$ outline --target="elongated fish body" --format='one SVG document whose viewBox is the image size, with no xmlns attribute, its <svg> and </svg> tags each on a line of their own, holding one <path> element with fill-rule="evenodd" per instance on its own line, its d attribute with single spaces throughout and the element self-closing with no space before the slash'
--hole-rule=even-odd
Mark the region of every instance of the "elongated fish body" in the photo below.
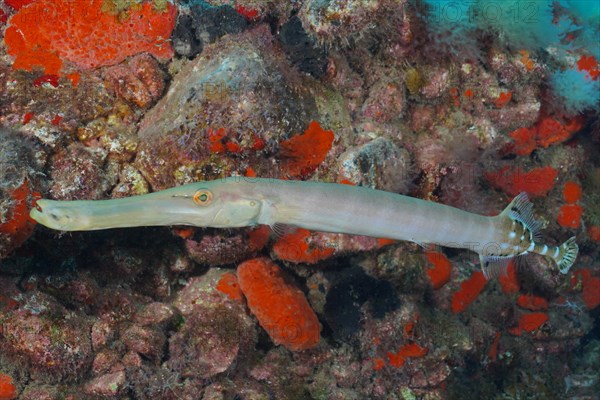
<svg viewBox="0 0 600 400">
<path fill-rule="evenodd" d="M 263 205 L 264 209 L 258 222 L 264 224 L 282 223 L 313 230 L 363 235 L 410 241 L 424 244 L 431 243 L 443 245 L 448 247 L 481 249 L 484 241 L 499 241 L 497 222 L 493 217 L 481 216 L 448 206 L 402 195 L 355 186 L 313 182 L 294 182 L 273 180 L 256 188 L 257 194 L 268 200 Z"/>
<path fill-rule="evenodd" d="M 319 231 L 372 236 L 472 250 L 479 254 L 484 272 L 489 275 L 503 266 L 514 256 L 535 252 L 552 258 L 564 274 L 571 267 L 579 250 L 573 237 L 560 246 L 549 246 L 539 243 L 539 224 L 533 219 L 532 206 L 524 194 L 517 196 L 502 213 L 496 216 L 482 216 L 441 204 L 383 191 L 341 184 L 256 178 L 232 177 L 213 181 L 195 183 L 145 195 L 122 199 L 87 201 L 65 201 L 39 200 L 31 213 L 32 218 L 49 228 L 68 231 L 105 229 L 123 227 L 166 225 L 189 225 L 201 227 L 231 228 L 264 224 L 272 226 L 287 225 Z"/>
</svg>

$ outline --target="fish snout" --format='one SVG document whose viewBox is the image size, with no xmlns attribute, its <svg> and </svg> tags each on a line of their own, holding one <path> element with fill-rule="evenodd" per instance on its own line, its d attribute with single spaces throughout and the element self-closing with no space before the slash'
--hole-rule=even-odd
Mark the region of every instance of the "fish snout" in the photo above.
<svg viewBox="0 0 600 400">
<path fill-rule="evenodd" d="M 53 229 L 59 229 L 73 223 L 76 217 L 67 209 L 63 209 L 59 207 L 53 207 L 50 200 L 42 200 L 37 200 L 36 206 L 30 211 L 30 217 L 40 224 Z"/>
</svg>

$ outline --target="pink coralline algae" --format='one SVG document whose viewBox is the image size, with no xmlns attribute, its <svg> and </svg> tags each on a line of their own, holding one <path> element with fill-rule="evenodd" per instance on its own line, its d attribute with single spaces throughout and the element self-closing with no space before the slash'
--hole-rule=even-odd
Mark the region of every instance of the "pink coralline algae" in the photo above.
<svg viewBox="0 0 600 400">
<path fill-rule="evenodd" d="M 146 53 L 135 56 L 121 65 L 114 66 L 108 69 L 105 74 L 106 87 L 120 98 L 141 108 L 147 108 L 162 95 L 165 87 L 165 74 L 160 68 L 157 61 Z"/>
<path fill-rule="evenodd" d="M 78 143 L 74 143 L 56 153 L 52 160 L 51 175 L 53 179 L 53 184 L 50 190 L 54 198 L 71 200 L 80 199 L 99 199 L 107 192 L 110 186 L 106 172 L 103 167 L 106 155 L 101 151 L 95 151 Z"/>
<path fill-rule="evenodd" d="M 151 2 L 145 2 L 138 8 L 131 8 L 122 19 L 117 15 L 103 11 L 103 0 L 80 1 L 58 0 L 39 0 L 21 8 L 9 21 L 9 25 L 5 33 L 5 41 L 9 54 L 15 57 L 13 68 L 28 70 L 35 68 L 43 68 L 46 74 L 59 74 L 65 60 L 81 69 L 93 69 L 101 66 L 117 64 L 129 56 L 143 52 L 147 52 L 161 59 L 170 59 L 173 55 L 173 51 L 168 40 L 176 22 L 177 8 L 168 1 L 164 10 L 157 10 Z"/>
<path fill-rule="evenodd" d="M 168 365 L 184 377 L 199 378 L 208 378 L 225 371 L 234 366 L 235 360 L 240 361 L 249 350 L 255 345 L 256 335 L 253 323 L 248 316 L 243 313 L 241 303 L 234 304 L 226 302 L 221 304 L 203 305 L 198 305 L 179 330 L 169 340 L 169 357 Z"/>
<path fill-rule="evenodd" d="M 220 282 L 230 276 L 223 270 L 214 267 L 207 273 L 200 277 L 191 278 L 188 283 L 178 294 L 173 304 L 179 311 L 185 320 L 177 332 L 169 338 L 169 358 L 168 365 L 185 377 L 200 378 L 207 378 L 233 367 L 236 361 L 242 360 L 254 346 L 257 341 L 255 323 L 248 314 L 239 299 L 231 299 L 227 294 L 222 292 Z"/>
<path fill-rule="evenodd" d="M 202 264 L 217 266 L 239 262 L 250 257 L 265 246 L 269 238 L 269 231 L 263 227 L 257 228 L 239 232 L 239 234 L 228 236 L 221 234 L 206 234 L 196 239 L 193 234 L 189 237 L 184 237 L 185 241 L 185 249 L 190 258 L 196 262 Z M 186 236 L 189 232 L 183 231 L 178 234 Z"/>
<path fill-rule="evenodd" d="M 127 348 L 153 360 L 157 360 L 161 358 L 163 350 L 166 340 L 163 333 L 159 330 L 148 327 L 144 327 L 133 325 L 121 334 L 121 339 Z"/>
<path fill-rule="evenodd" d="M 70 319 L 66 318 L 68 311 L 53 298 L 38 292 L 26 294 L 17 308 L 9 313 L 0 313 L 3 323 L 0 332 L 0 351 L 5 355 L 10 355 L 19 357 L 30 365 L 33 370 L 48 375 L 50 380 L 74 380 L 92 364 L 92 351 L 89 322 L 83 318 L 73 315 Z"/>
</svg>

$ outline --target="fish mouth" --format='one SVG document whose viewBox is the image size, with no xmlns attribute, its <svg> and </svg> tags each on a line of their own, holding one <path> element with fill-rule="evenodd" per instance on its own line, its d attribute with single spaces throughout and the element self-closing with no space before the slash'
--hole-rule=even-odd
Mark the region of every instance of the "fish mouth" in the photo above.
<svg viewBox="0 0 600 400">
<path fill-rule="evenodd" d="M 76 217 L 76 210 L 71 210 L 71 212 L 64 212 L 63 208 L 58 206 L 57 201 L 41 199 L 37 201 L 35 207 L 30 212 L 30 217 L 38 223 L 47 227 L 58 230 L 70 230 L 69 226 L 73 225 L 73 221 Z"/>
</svg>

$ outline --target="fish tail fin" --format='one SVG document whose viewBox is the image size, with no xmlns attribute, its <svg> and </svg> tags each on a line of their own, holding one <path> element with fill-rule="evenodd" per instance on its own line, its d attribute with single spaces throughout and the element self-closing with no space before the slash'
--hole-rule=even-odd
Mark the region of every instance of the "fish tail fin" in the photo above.
<svg viewBox="0 0 600 400">
<path fill-rule="evenodd" d="M 573 236 L 564 242 L 560 247 L 559 256 L 554 259 L 557 264 L 559 268 L 561 273 L 566 274 L 569 270 L 575 261 L 579 250 L 577 243 L 575 241 L 575 237 Z"/>
<path fill-rule="evenodd" d="M 575 237 L 571 237 L 560 246 L 551 246 L 539 244 L 541 241 L 540 231 L 542 226 L 541 222 L 535 219 L 533 212 L 533 205 L 529 200 L 526 193 L 519 193 L 500 215 L 519 222 L 531 233 L 528 239 L 529 246 L 523 254 L 530 252 L 537 253 L 552 258 L 556 263 L 561 273 L 566 274 L 572 266 L 576 259 L 578 252 L 578 246 L 575 241 Z"/>
<path fill-rule="evenodd" d="M 575 261 L 578 253 L 578 246 L 575 241 L 575 237 L 571 237 L 559 246 L 552 246 L 537 244 L 534 245 L 532 252 L 551 258 L 555 261 L 561 273 L 566 274 L 569 270 Z"/>
</svg>

